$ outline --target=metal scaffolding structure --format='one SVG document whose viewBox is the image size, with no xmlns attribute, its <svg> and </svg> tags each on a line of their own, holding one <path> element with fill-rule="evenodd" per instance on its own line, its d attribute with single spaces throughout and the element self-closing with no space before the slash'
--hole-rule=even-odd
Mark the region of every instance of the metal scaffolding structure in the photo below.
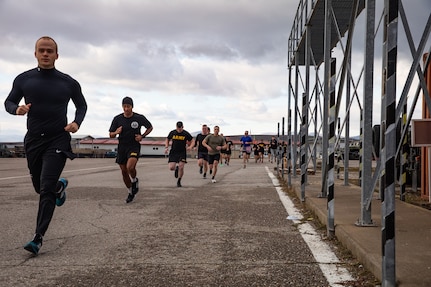
<svg viewBox="0 0 431 287">
<path fill-rule="evenodd" d="M 288 186 L 296 175 L 299 166 L 301 175 L 301 200 L 306 201 L 307 174 L 310 164 L 316 170 L 316 161 L 319 154 L 317 147 L 321 144 L 322 166 L 322 184 L 321 197 L 327 198 L 328 219 L 327 228 L 328 237 L 335 235 L 334 214 L 336 193 L 334 189 L 335 171 L 334 167 L 336 154 L 340 157 L 343 149 L 344 184 L 349 185 L 349 147 L 351 116 L 354 107 L 360 114 L 360 148 L 359 181 L 361 188 L 361 212 L 356 223 L 357 227 L 375 226 L 371 214 L 371 203 L 374 191 L 379 186 L 379 193 L 382 203 L 382 270 L 383 286 L 395 286 L 395 235 L 394 226 L 396 182 L 400 185 L 400 199 L 404 198 L 408 147 L 407 136 L 410 123 L 420 94 L 423 93 L 427 108 L 431 111 L 431 101 L 425 82 L 423 72 L 429 64 L 429 56 L 424 60 L 424 70 L 419 66 L 431 31 L 431 19 L 429 15 L 419 43 L 415 46 L 402 0 L 385 0 L 381 13 L 376 13 L 376 0 L 300 0 L 288 42 L 288 79 L 289 85 L 287 146 Z M 403 27 L 413 60 L 403 90 L 397 95 L 397 56 L 398 35 Z M 375 46 L 381 46 L 382 56 L 381 94 L 376 95 L 374 81 Z M 362 49 L 363 59 L 361 72 L 355 74 L 352 68 L 352 49 L 358 50 Z M 354 46 L 356 23 L 363 13 L 364 22 L 362 47 Z M 373 101 L 380 98 L 381 106 L 381 121 L 378 128 L 373 126 Z M 416 74 L 419 83 L 409 111 L 407 108 L 407 99 Z M 355 58 L 356 71 L 360 62 Z M 400 161 L 399 176 L 396 167 Z M 376 38 L 380 31 L 383 39 Z M 377 161 L 373 169 L 373 156 Z M 314 129 L 310 137 L 310 128 Z M 339 53 L 335 55 L 335 47 Z M 319 69 L 323 64 L 323 72 Z"/>
</svg>

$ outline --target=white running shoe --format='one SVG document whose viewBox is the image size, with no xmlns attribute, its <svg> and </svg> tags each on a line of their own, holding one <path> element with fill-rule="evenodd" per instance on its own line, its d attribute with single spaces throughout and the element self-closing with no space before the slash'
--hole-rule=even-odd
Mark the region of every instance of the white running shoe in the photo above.
<svg viewBox="0 0 431 287">
<path fill-rule="evenodd" d="M 212 179 L 212 183 L 216 183 L 216 180 L 214 179 Z"/>
</svg>

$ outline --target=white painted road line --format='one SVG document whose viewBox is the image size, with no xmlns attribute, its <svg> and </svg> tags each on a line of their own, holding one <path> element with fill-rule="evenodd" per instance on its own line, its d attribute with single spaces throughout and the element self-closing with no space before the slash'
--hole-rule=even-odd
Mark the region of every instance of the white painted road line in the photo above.
<svg viewBox="0 0 431 287">
<path fill-rule="evenodd" d="M 339 266 L 340 261 L 325 242 L 321 240 L 320 236 L 310 224 L 302 221 L 303 217 L 301 213 L 294 205 L 290 198 L 285 194 L 280 186 L 278 179 L 270 171 L 268 167 L 265 167 L 269 177 L 270 177 L 278 193 L 280 199 L 288 214 L 287 219 L 291 220 L 296 224 L 301 235 L 311 251 L 315 259 L 327 280 L 330 286 L 339 287 L 347 286 L 344 283 L 354 280 L 346 268 Z"/>
<path fill-rule="evenodd" d="M 63 170 L 62 174 L 63 173 L 69 173 L 78 172 L 95 170 L 114 169 L 118 169 L 118 165 L 112 165 L 108 166 L 104 166 L 89 168 L 78 169 L 72 170 Z M 28 174 L 20 176 L 6 177 L 0 178 L 0 181 L 4 180 L 19 179 L 26 178 L 30 178 L 30 175 Z M 138 163 L 137 166 L 146 165 L 146 163 Z"/>
<path fill-rule="evenodd" d="M 63 171 L 63 173 L 79 172 L 82 171 L 98 170 L 105 169 L 111 169 L 114 167 L 112 166 L 106 166 L 104 167 L 100 167 L 88 168 L 72 170 Z M 3 180 L 17 179 L 26 178 L 30 178 L 30 176 L 28 173 L 27 175 L 17 176 L 12 177 L 8 177 L 0 178 L 0 181 Z"/>
</svg>

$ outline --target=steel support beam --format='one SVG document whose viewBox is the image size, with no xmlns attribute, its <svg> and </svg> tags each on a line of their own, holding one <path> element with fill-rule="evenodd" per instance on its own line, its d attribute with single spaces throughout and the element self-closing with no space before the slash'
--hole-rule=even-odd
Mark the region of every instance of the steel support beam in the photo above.
<svg viewBox="0 0 431 287">
<path fill-rule="evenodd" d="M 374 225 L 371 216 L 371 205 L 366 204 L 373 195 L 374 188 L 372 184 L 372 131 L 373 105 L 373 88 L 374 66 L 374 37 L 375 15 L 375 0 L 366 0 L 366 25 L 365 42 L 364 65 L 364 82 L 363 97 L 362 136 L 362 166 L 361 189 L 361 216 L 358 224 L 361 226 L 365 226 Z"/>
</svg>

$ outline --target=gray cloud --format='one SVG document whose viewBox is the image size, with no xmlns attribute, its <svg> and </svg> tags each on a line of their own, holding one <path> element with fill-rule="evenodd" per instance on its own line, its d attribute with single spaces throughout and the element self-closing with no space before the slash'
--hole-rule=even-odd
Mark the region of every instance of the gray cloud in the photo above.
<svg viewBox="0 0 431 287">
<path fill-rule="evenodd" d="M 0 74 L 0 89 L 4 98 L 9 91 L 13 78 L 19 73 L 36 65 L 33 53 L 35 40 L 42 35 L 50 35 L 58 41 L 60 57 L 56 64 L 57 68 L 71 75 L 80 81 L 90 106 L 89 113 L 83 127 L 88 133 L 105 134 L 112 116 L 122 111 L 117 101 L 127 95 L 134 97 L 137 107 L 144 110 L 156 121 L 155 133 L 163 134 L 180 118 L 189 123 L 190 131 L 195 130 L 190 123 L 222 123 L 228 127 L 243 132 L 243 126 L 255 126 L 254 130 L 267 131 L 286 114 L 287 106 L 287 42 L 299 0 L 273 0 L 235 1 L 229 0 L 205 1 L 189 0 L 167 1 L 139 0 L 81 0 L 69 1 L 47 0 L 0 0 L 0 60 L 2 67 Z M 410 23 L 415 39 L 420 36 L 431 8 L 430 0 L 417 0 L 414 5 L 405 7 L 409 17 L 418 17 Z M 1 110 L 0 116 L 1 122 L 11 121 L 12 117 Z M 357 47 L 363 50 L 363 37 L 356 37 L 355 42 Z M 404 42 L 399 55 L 410 57 Z M 357 28 L 358 34 L 363 29 L 363 25 Z M 9 126 L 2 125 L 2 133 Z M 359 55 L 361 62 L 364 56 Z M 230 132 L 222 127 L 225 133 Z"/>
</svg>

